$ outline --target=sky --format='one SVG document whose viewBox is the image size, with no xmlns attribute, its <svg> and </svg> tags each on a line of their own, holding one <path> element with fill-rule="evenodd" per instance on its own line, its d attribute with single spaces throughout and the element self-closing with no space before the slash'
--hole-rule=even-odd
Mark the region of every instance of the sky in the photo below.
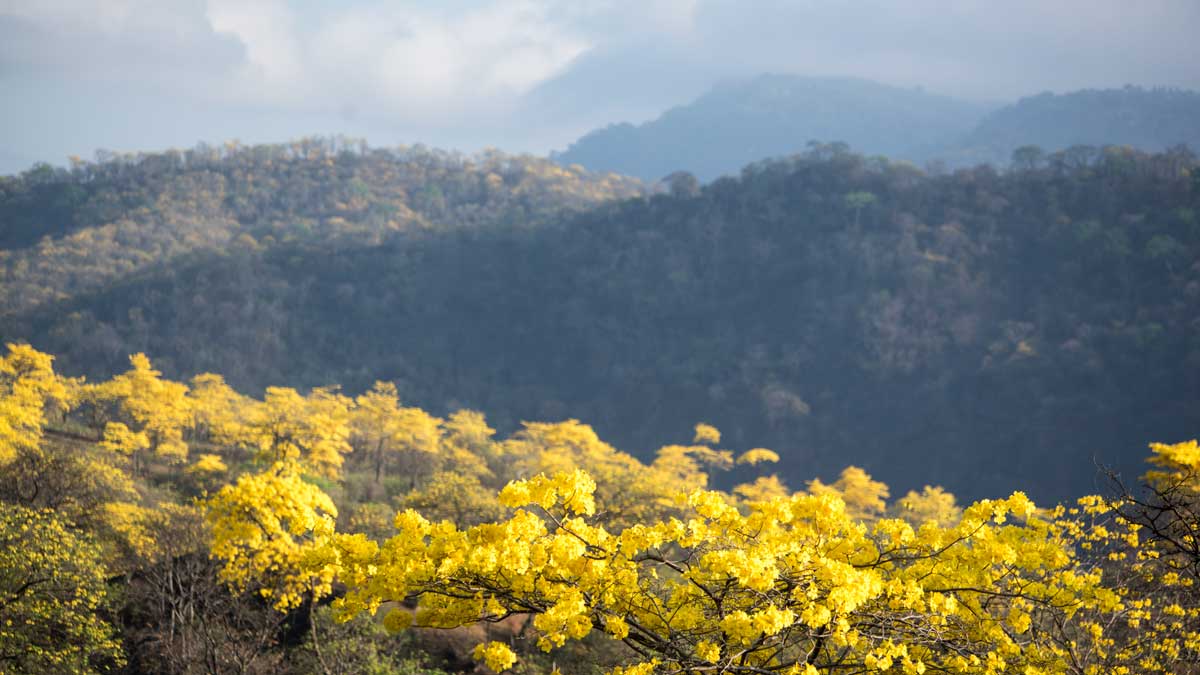
<svg viewBox="0 0 1200 675">
<path fill-rule="evenodd" d="M 151 151 L 238 139 L 243 143 L 280 142 L 304 136 L 343 134 L 381 146 L 416 143 L 471 152 L 487 147 L 541 154 L 564 147 L 587 131 L 613 122 L 650 120 L 669 107 L 686 103 L 718 82 L 765 73 L 858 77 L 975 100 L 1002 102 L 1041 92 L 1135 85 L 1200 89 L 1200 0 L 390 0 L 0 0 L 0 174 L 21 171 L 40 161 L 63 165 L 71 155 L 92 159 L 96 150 Z"/>
</svg>

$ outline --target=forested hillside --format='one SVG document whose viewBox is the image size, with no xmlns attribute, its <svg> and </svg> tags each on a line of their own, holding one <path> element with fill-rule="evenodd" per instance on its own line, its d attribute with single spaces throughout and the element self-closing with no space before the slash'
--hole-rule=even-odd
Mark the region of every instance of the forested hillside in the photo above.
<svg viewBox="0 0 1200 675">
<path fill-rule="evenodd" d="M 712 420 L 739 447 L 771 447 L 780 453 L 779 475 L 794 481 L 833 475 L 856 462 L 903 491 L 937 483 L 971 499 L 1021 486 L 1041 500 L 1093 491 L 1099 462 L 1134 471 L 1146 438 L 1181 439 L 1193 435 L 1200 409 L 1200 171 L 1184 149 L 1151 156 L 1121 147 L 1058 154 L 1005 174 L 985 167 L 940 176 L 824 145 L 792 159 L 756 164 L 704 187 L 677 176 L 669 193 L 595 204 L 640 190 L 628 180 L 582 174 L 533 160 L 448 158 L 428 152 L 334 151 L 307 158 L 286 147 L 243 149 L 192 164 L 157 155 L 5 179 L 5 223 L 25 223 L 6 232 L 3 336 L 57 354 L 61 371 L 96 378 L 123 371 L 128 353 L 144 351 L 172 378 L 217 371 L 248 393 L 274 383 L 305 387 L 336 383 L 355 395 L 379 379 L 396 383 L 401 399 L 443 415 L 463 406 L 483 410 L 503 433 L 523 420 L 580 418 L 634 453 L 658 446 L 698 419 Z M 432 165 L 414 179 L 409 167 Z"/>
<path fill-rule="evenodd" d="M 100 153 L 96 163 L 73 158 L 70 170 L 41 165 L 17 176 L 0 178 L 0 264 L 3 268 L 0 315 L 99 289 L 182 256 L 264 250 L 279 244 L 317 245 L 332 250 L 380 242 L 391 233 L 460 228 L 522 228 L 563 210 L 577 210 L 604 200 L 639 194 L 644 188 L 634 179 L 561 168 L 546 160 L 491 151 L 472 157 L 419 147 L 371 149 L 363 141 L 311 138 L 284 145 L 241 146 L 235 143 L 151 154 Z"/>
<path fill-rule="evenodd" d="M 576 163 L 595 170 L 613 171 L 655 181 L 677 171 L 687 171 L 704 180 L 738 172 L 744 165 L 764 158 L 784 156 L 804 150 L 810 141 L 848 143 L 860 152 L 919 162 L 934 158 L 937 150 L 967 134 L 987 111 L 988 106 L 929 93 L 847 78 L 816 78 L 782 75 L 765 75 L 750 80 L 730 82 L 717 87 L 695 101 L 668 110 L 658 118 L 640 125 L 616 124 L 589 133 L 553 158 L 565 165 Z"/>
</svg>

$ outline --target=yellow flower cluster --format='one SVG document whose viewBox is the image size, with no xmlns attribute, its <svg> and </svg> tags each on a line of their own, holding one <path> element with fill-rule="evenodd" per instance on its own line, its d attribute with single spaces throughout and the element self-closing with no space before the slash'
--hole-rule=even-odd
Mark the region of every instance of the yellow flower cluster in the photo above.
<svg viewBox="0 0 1200 675">
<path fill-rule="evenodd" d="M 260 474 L 246 474 L 234 484 L 225 487 L 207 501 L 207 518 L 212 527 L 211 554 L 225 561 L 221 574 L 223 580 L 241 590 L 253 587 L 279 609 L 295 608 L 307 597 L 322 597 L 330 592 L 334 571 L 331 567 L 315 564 L 308 558 L 317 538 L 332 534 L 333 519 L 338 513 L 331 499 L 315 486 L 302 480 L 296 463 L 283 462 Z"/>
<path fill-rule="evenodd" d="M 516 662 L 517 658 L 515 653 L 506 645 L 499 642 L 493 641 L 488 643 L 479 645 L 474 649 L 474 659 L 485 662 L 489 668 L 498 672 L 511 668 Z"/>
<path fill-rule="evenodd" d="M 771 475 L 723 493 L 707 489 L 710 470 L 776 461 L 771 450 L 752 449 L 735 461 L 713 426 L 697 425 L 693 445 L 667 445 L 649 465 L 611 447 L 580 422 L 533 423 L 501 442 L 478 413 L 458 412 L 444 420 L 400 405 L 395 387 L 382 383 L 353 401 L 329 387 L 304 395 L 291 389 L 271 388 L 261 402 L 239 396 L 216 375 L 199 376 L 188 386 L 163 380 L 142 354 L 131 358 L 132 370 L 106 383 L 88 386 L 54 375 L 49 356 L 12 344 L 0 363 L 0 465 L 19 481 L 42 480 L 58 447 L 44 440 L 48 420 L 81 403 L 95 442 L 72 458 L 97 498 L 60 509 L 103 535 L 104 546 L 76 546 L 108 570 L 126 570 L 200 545 L 161 536 L 197 513 L 147 496 L 123 470 L 146 462 L 179 463 L 191 444 L 216 451 L 200 454 L 181 475 L 201 494 L 211 532 L 210 553 L 224 563 L 220 576 L 237 590 L 254 590 L 284 612 L 331 593 L 335 577 L 348 591 L 333 604 L 338 620 L 387 609 L 382 623 L 391 631 L 409 626 L 452 627 L 525 615 L 541 650 L 554 651 L 581 639 L 622 641 L 633 655 L 613 675 L 698 673 L 927 673 L 1084 675 L 1195 672 L 1179 665 L 1200 663 L 1200 544 L 1200 448 L 1195 441 L 1154 445 L 1143 498 L 1092 496 L 1053 510 L 1041 511 L 1022 493 L 961 507 L 944 490 L 928 486 L 889 505 L 888 487 L 850 466 L 832 484 L 810 481 L 807 492 L 795 493 Z M 389 461 L 425 472 L 394 505 L 360 505 L 346 521 L 353 533 L 335 533 L 335 504 L 313 481 L 337 480 L 344 456 L 357 447 L 380 483 Z M 475 657 L 496 671 L 514 667 L 518 657 L 510 644 L 480 644 Z M 14 542 L 35 526 L 63 527 L 22 512 L 7 520 Z M 266 467 L 217 489 L 249 453 Z M 15 547 L 7 564 L 15 569 L 27 561 Z M 415 612 L 397 605 L 416 601 Z"/>
<path fill-rule="evenodd" d="M 729 672 L 790 671 L 800 673 L 823 672 L 852 657 L 869 672 L 925 673 L 927 669 L 973 673 L 1062 672 L 1072 649 L 1032 626 L 1052 615 L 1065 622 L 1082 613 L 1123 606 L 1115 593 L 1099 585 L 1099 575 L 1082 568 L 1060 526 L 1038 517 L 1034 505 L 1022 494 L 967 506 L 959 522 L 947 528 L 929 521 L 916 530 L 904 520 L 880 519 L 870 526 L 850 516 L 838 494 L 795 495 L 746 504 L 741 510 L 720 493 L 698 490 L 684 498 L 691 515 L 631 526 L 616 534 L 586 519 L 594 512 L 594 480 L 578 469 L 509 483 L 500 500 L 515 511 L 507 520 L 461 529 L 448 522 L 430 523 L 411 510 L 396 516 L 397 535 L 380 546 L 357 534 L 326 537 L 308 558 L 318 572 L 335 568 L 350 592 L 335 603 L 342 619 L 377 608 L 384 602 L 419 597 L 418 625 L 447 627 L 519 613 L 532 613 L 539 646 L 548 651 L 587 636 L 595 628 L 647 651 L 657 659 L 612 672 L 687 672 L 721 662 Z M 491 643 L 476 653 L 493 667 L 511 665 L 510 653 Z"/>
</svg>

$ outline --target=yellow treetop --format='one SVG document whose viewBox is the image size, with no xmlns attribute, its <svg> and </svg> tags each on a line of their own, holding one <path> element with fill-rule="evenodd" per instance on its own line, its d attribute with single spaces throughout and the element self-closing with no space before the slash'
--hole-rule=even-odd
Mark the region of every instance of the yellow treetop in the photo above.
<svg viewBox="0 0 1200 675">
<path fill-rule="evenodd" d="M 244 427 L 246 412 L 252 402 L 249 398 L 238 393 L 229 386 L 220 375 L 205 373 L 196 376 L 192 379 L 188 393 L 192 415 L 191 426 L 199 436 L 218 444 L 227 445 L 235 444 L 246 435 Z"/>
<path fill-rule="evenodd" d="M 122 420 L 111 420 L 105 429 L 106 442 L 112 449 L 127 453 L 148 449 L 158 456 L 180 463 L 186 459 L 188 448 L 183 439 L 183 430 L 192 424 L 192 409 L 186 385 L 163 379 L 144 354 L 138 353 L 129 357 L 132 369 L 106 382 L 90 387 L 88 394 L 95 402 L 114 404 L 123 416 Z"/>
<path fill-rule="evenodd" d="M 910 491 L 897 501 L 891 510 L 892 514 L 896 517 L 902 518 L 918 526 L 930 521 L 942 526 L 953 525 L 961 515 L 961 510 L 958 506 L 954 495 L 939 487 L 925 486 L 921 492 Z"/>
<path fill-rule="evenodd" d="M 855 466 L 850 466 L 842 471 L 838 480 L 831 485 L 826 485 L 816 478 L 808 482 L 809 492 L 814 495 L 831 494 L 841 497 L 845 504 L 849 514 L 856 519 L 867 520 L 873 519 L 883 514 L 886 509 L 886 500 L 889 495 L 888 485 L 873 479 L 865 470 Z"/>
<path fill-rule="evenodd" d="M 345 455 L 352 450 L 349 440 L 351 432 L 350 421 L 352 402 L 346 397 L 329 388 L 316 388 L 307 396 L 300 395 L 295 389 L 282 387 L 269 387 L 262 402 L 251 406 L 242 429 L 242 443 L 256 450 L 260 459 L 269 463 L 298 462 L 311 472 L 334 478 L 339 474 Z"/>
<path fill-rule="evenodd" d="M 310 565 L 302 568 L 301 562 L 314 546 L 314 538 L 332 533 L 332 520 L 338 513 L 331 499 L 318 488 L 302 479 L 296 462 L 284 460 L 262 473 L 243 475 L 235 484 L 226 486 L 207 501 L 207 518 L 212 528 L 212 555 L 224 561 L 220 578 L 239 590 L 254 588 L 281 610 L 297 607 L 306 597 L 322 597 L 330 592 L 333 574 L 331 569 Z"/>
<path fill-rule="evenodd" d="M 700 444 L 715 445 L 720 443 L 721 435 L 719 430 L 714 426 L 704 423 L 699 423 L 695 425 L 695 433 L 693 442 Z"/>
<path fill-rule="evenodd" d="M 55 374 L 52 367 L 53 357 L 38 351 L 27 345 L 7 344 L 8 353 L 0 361 L 0 466 L 8 464 L 22 451 L 36 451 L 41 440 L 48 404 L 64 411 L 73 404 L 75 384 Z"/>
<path fill-rule="evenodd" d="M 512 483 L 501 492 L 501 501 L 516 510 L 508 519 L 461 529 L 448 522 L 432 523 L 411 510 L 396 516 L 397 535 L 380 546 L 360 535 L 337 535 L 323 542 L 306 560 L 313 570 L 336 569 L 350 591 L 334 604 L 342 618 L 377 609 L 383 602 L 418 597 L 417 625 L 445 627 L 503 618 L 514 612 L 532 614 L 541 648 L 551 650 L 600 630 L 645 655 L 646 661 L 615 672 L 697 673 L 717 666 L 725 673 L 838 672 L 848 664 L 862 672 L 962 672 L 967 673 L 1064 672 L 1073 654 L 1051 634 L 1030 631 L 1031 622 L 1067 621 L 1081 609 L 1120 604 L 1114 593 L 1099 586 L 1097 575 L 1078 572 L 1072 547 L 1051 524 L 1036 517 L 1033 504 L 1021 494 L 968 506 L 958 524 L 945 528 L 929 522 L 916 531 L 904 520 L 880 519 L 869 530 L 836 494 L 786 496 L 750 503 L 743 513 L 719 493 L 697 490 L 686 496 L 686 517 L 638 523 L 615 533 L 593 522 L 595 481 L 578 469 Z M 508 655 L 484 644 L 478 653 L 494 667 L 512 665 Z"/>
</svg>

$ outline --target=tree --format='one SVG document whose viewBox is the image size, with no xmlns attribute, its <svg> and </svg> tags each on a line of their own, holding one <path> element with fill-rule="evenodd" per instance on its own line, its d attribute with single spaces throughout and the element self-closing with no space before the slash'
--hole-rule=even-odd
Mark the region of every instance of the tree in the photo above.
<svg viewBox="0 0 1200 675">
<path fill-rule="evenodd" d="M 47 407 L 55 407 L 64 412 L 73 400 L 73 382 L 61 378 L 54 373 L 52 366 L 53 357 L 38 351 L 27 345 L 7 344 L 8 354 L 0 359 L 0 468 L 14 460 L 23 452 L 36 452 L 42 439 Z"/>
<path fill-rule="evenodd" d="M 961 519 L 961 509 L 957 504 L 954 495 L 939 487 L 933 487 L 926 485 L 920 493 L 911 490 L 893 504 L 889 512 L 893 517 L 903 518 L 918 527 L 927 522 L 934 522 L 943 527 L 951 525 Z"/>
<path fill-rule="evenodd" d="M 247 434 L 244 428 L 247 407 L 251 404 L 251 400 L 240 394 L 227 384 L 222 376 L 210 373 L 203 373 L 192 378 L 188 392 L 192 417 L 190 426 L 193 434 L 197 439 L 224 445 L 235 444 Z"/>
<path fill-rule="evenodd" d="M 1014 150 L 1012 154 L 1012 166 L 1016 169 L 1024 171 L 1031 171 L 1037 168 L 1043 160 L 1045 154 L 1041 147 L 1034 145 L 1025 145 Z"/>
<path fill-rule="evenodd" d="M 393 383 L 376 382 L 373 388 L 356 399 L 357 406 L 353 416 L 355 433 L 369 455 L 374 466 L 375 481 L 381 482 L 390 454 L 403 453 L 410 459 L 424 455 L 426 460 L 439 452 L 441 420 L 426 413 L 419 408 L 401 407 L 396 387 Z M 415 471 L 409 471 L 415 480 Z M 409 469 L 415 469 L 410 461 Z"/>
<path fill-rule="evenodd" d="M 886 509 L 886 500 L 889 496 L 889 490 L 886 484 L 875 480 L 860 467 L 850 466 L 842 471 L 838 479 L 831 485 L 826 485 L 816 478 L 808 482 L 809 493 L 816 495 L 829 494 L 836 495 L 844 501 L 847 510 L 853 518 L 864 520 L 870 520 L 882 515 Z"/>
<path fill-rule="evenodd" d="M 61 673 L 93 673 L 121 663 L 121 653 L 111 625 L 101 618 L 100 612 L 107 599 L 105 571 L 97 544 L 76 532 L 51 511 L 30 509 L 0 502 L 0 672 L 57 675 Z"/>
<path fill-rule="evenodd" d="M 858 231 L 860 216 L 862 210 L 871 206 L 877 202 L 877 198 L 873 193 L 865 191 L 856 191 L 845 194 L 844 201 L 847 207 L 853 210 L 854 215 L 853 226 L 855 231 Z"/>
<path fill-rule="evenodd" d="M 304 600 L 329 594 L 332 577 L 329 572 L 302 567 L 300 563 L 312 546 L 312 533 L 330 532 L 338 511 L 330 498 L 317 487 L 301 479 L 298 462 L 285 460 L 272 465 L 260 473 L 243 475 L 235 484 L 225 486 L 206 502 L 206 517 L 212 529 L 211 554 L 224 562 L 220 578 L 238 591 L 254 589 L 281 611 L 298 607 Z"/>
<path fill-rule="evenodd" d="M 588 472 L 598 486 L 596 491 L 605 508 L 604 516 L 620 522 L 634 522 L 643 515 L 662 509 L 661 498 L 666 496 L 658 490 L 663 486 L 654 483 L 647 468 L 635 458 L 602 441 L 591 427 L 575 419 L 557 423 L 525 422 L 523 428 L 504 442 L 504 452 L 513 464 L 513 476 L 527 476 L 543 473 L 553 474 L 578 468 Z"/>
<path fill-rule="evenodd" d="M 268 387 L 263 401 L 252 406 L 241 429 L 240 443 L 256 451 L 259 460 L 265 463 L 286 466 L 296 465 L 323 476 L 332 477 L 339 475 L 345 455 L 353 449 L 348 440 L 351 434 L 350 419 L 352 401 L 331 388 L 315 388 L 305 397 L 292 388 Z"/>
<path fill-rule="evenodd" d="M 79 381 L 58 376 L 52 369 L 52 357 L 24 345 L 9 345 L 9 354 L 0 360 L 0 470 L 4 471 L 0 485 L 0 500 L 32 509 L 48 509 L 74 526 L 92 530 L 104 527 L 106 520 L 106 504 L 136 499 L 137 494 L 132 482 L 119 465 L 124 459 L 68 436 L 46 435 L 46 427 L 52 416 L 65 414 L 79 398 Z"/>
<path fill-rule="evenodd" d="M 485 522 L 491 522 L 503 515 L 504 509 L 495 498 L 494 491 L 486 489 L 477 477 L 449 471 L 442 471 L 434 474 L 426 485 L 409 493 L 402 502 L 405 507 L 414 509 L 433 522 L 446 520 L 461 528 Z"/>
<path fill-rule="evenodd" d="M 733 466 L 732 452 L 709 447 L 720 440 L 719 430 L 707 424 L 697 424 L 694 445 L 666 445 L 656 452 L 654 461 L 648 466 L 629 454 L 618 450 L 600 439 L 592 428 L 573 419 L 557 423 L 525 423 L 525 427 L 504 443 L 504 452 L 512 461 L 518 477 L 540 473 L 551 474 L 579 469 L 587 472 L 595 482 L 597 499 L 604 505 L 602 517 L 610 526 L 629 525 L 677 510 L 675 498 L 678 493 L 706 487 L 709 479 L 708 471 L 715 469 L 725 470 Z"/>
<path fill-rule="evenodd" d="M 353 426 L 356 438 L 363 446 L 364 453 L 370 456 L 374 464 L 375 482 L 381 482 L 387 452 L 391 441 L 398 431 L 398 422 L 399 400 L 396 386 L 392 383 L 376 382 L 372 390 L 363 394 L 356 398 L 356 407 L 353 418 Z"/>
<path fill-rule="evenodd" d="M 397 517 L 398 534 L 381 547 L 359 535 L 336 535 L 309 559 L 320 570 L 334 564 L 350 591 L 334 605 L 343 620 L 391 601 L 418 600 L 417 625 L 447 627 L 530 614 L 540 648 L 549 651 L 599 630 L 629 647 L 630 661 L 613 674 L 722 672 L 738 674 L 896 672 L 1068 672 L 1077 654 L 1053 629 L 1081 610 L 1119 607 L 1117 594 L 1098 585 L 1098 575 L 1080 573 L 1071 546 L 1020 492 L 1005 500 L 976 502 L 951 528 L 929 523 L 916 530 L 902 520 L 880 519 L 869 529 L 848 514 L 839 496 L 801 494 L 748 504 L 743 513 L 718 493 L 698 490 L 687 496 L 685 519 L 647 521 L 614 533 L 593 522 L 595 482 L 579 470 L 512 482 L 500 493 L 501 502 L 516 510 L 510 518 L 461 530 L 446 522 L 434 525 L 411 510 Z M 475 655 L 494 669 L 508 669 L 518 658 L 505 644 L 481 644 Z M 403 611 L 392 609 L 384 624 L 399 629 L 411 620 Z"/>
<path fill-rule="evenodd" d="M 186 385 L 163 379 L 160 371 L 154 369 L 145 354 L 139 353 L 129 357 L 132 369 L 101 384 L 89 387 L 86 394 L 96 404 L 114 406 L 117 412 L 116 419 L 108 420 L 103 430 L 103 445 L 116 452 L 134 456 L 136 467 L 144 463 L 143 450 L 176 463 L 186 461 L 188 448 L 183 438 L 183 430 L 192 423 L 192 412 Z"/>
<path fill-rule="evenodd" d="M 489 426 L 483 413 L 466 409 L 453 412 L 442 424 L 442 432 L 441 449 L 446 463 L 458 472 L 474 475 L 481 479 L 494 477 L 497 471 L 504 473 L 503 445 L 494 439 L 495 430 Z"/>
<path fill-rule="evenodd" d="M 1110 645 L 1098 641 L 1101 647 L 1095 660 L 1105 672 L 1151 672 L 1169 670 L 1178 675 L 1200 673 L 1200 595 L 1196 591 L 1200 578 L 1200 446 L 1195 440 L 1172 444 L 1152 442 L 1150 462 L 1154 467 L 1143 476 L 1144 489 L 1136 493 L 1115 481 L 1120 490 L 1115 499 L 1082 498 L 1076 508 L 1058 511 L 1066 526 L 1105 566 L 1107 584 L 1120 594 L 1126 611 L 1085 617 L 1090 624 L 1109 626 Z"/>
<path fill-rule="evenodd" d="M 685 171 L 676 171 L 663 178 L 661 182 L 666 186 L 671 196 L 678 198 L 687 198 L 694 197 L 700 194 L 700 184 L 697 178 L 689 172 Z"/>
</svg>

